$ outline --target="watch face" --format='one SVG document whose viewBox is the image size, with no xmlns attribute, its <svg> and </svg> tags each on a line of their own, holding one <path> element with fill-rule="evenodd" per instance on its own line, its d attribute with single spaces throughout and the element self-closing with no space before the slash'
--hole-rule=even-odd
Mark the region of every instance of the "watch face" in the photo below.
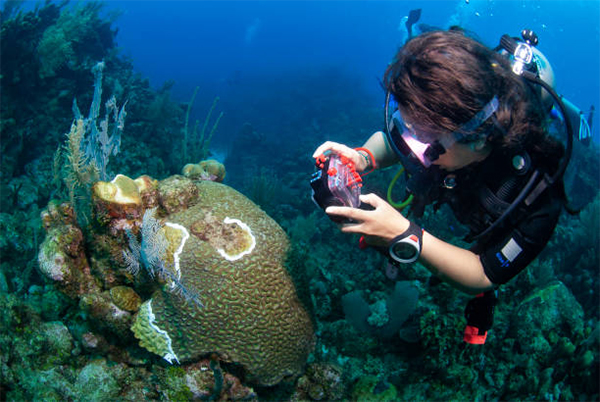
<svg viewBox="0 0 600 402">
<path fill-rule="evenodd" d="M 418 258 L 419 252 L 418 245 L 419 244 L 407 239 L 403 239 L 393 244 L 390 249 L 390 253 L 392 257 L 397 261 L 404 263 L 414 262 Z"/>
</svg>

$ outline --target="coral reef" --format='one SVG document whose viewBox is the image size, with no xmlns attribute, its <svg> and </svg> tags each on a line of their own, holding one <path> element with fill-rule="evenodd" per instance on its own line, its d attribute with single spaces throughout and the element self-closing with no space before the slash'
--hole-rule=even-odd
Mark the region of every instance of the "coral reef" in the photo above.
<svg viewBox="0 0 600 402">
<path fill-rule="evenodd" d="M 113 263 L 105 266 L 99 252 L 88 262 L 84 248 L 83 234 L 76 225 L 72 210 L 67 203 L 58 205 L 51 203 L 41 218 L 48 233 L 40 252 L 40 266 L 43 274 L 55 283 L 60 290 L 79 301 L 80 307 L 103 333 L 115 333 L 123 343 L 134 334 L 145 348 L 172 363 L 192 363 L 212 352 L 221 361 L 239 364 L 244 368 L 248 380 L 261 385 L 272 385 L 300 375 L 314 342 L 311 320 L 296 295 L 294 285 L 285 267 L 289 242 L 280 227 L 249 200 L 228 186 L 209 181 L 192 181 L 179 175 L 156 182 L 147 177 L 134 180 L 119 174 L 112 182 L 98 182 L 93 186 L 94 228 L 91 234 L 93 241 L 108 236 L 112 239 L 108 246 Z M 142 194 L 156 188 L 159 208 L 144 209 Z M 89 332 L 85 338 L 89 349 L 107 349 L 96 345 L 105 339 Z M 150 298 L 141 298 L 157 285 Z"/>
<path fill-rule="evenodd" d="M 169 376 L 164 376 L 165 380 L 164 388 L 166 397 L 170 400 L 193 400 L 197 401 L 210 400 L 254 401 L 258 400 L 256 392 L 250 387 L 243 385 L 239 379 L 233 375 L 224 371 L 221 367 L 219 360 L 213 356 L 190 365 L 184 370 L 172 368 L 167 370 Z"/>
<path fill-rule="evenodd" d="M 530 267 L 499 290 L 499 301 L 486 345 L 476 347 L 462 343 L 466 296 L 434 280 L 419 263 L 386 273 L 386 263 L 378 253 L 357 250 L 355 237 L 341 233 L 312 202 L 306 184 L 313 164 L 308 155 L 325 139 L 360 145 L 380 116 L 379 102 L 356 85 L 356 77 L 334 68 L 297 73 L 291 89 L 289 72 L 253 80 L 249 70 L 243 84 L 225 90 L 217 106 L 230 117 L 221 120 L 212 93 L 199 101 L 214 106 L 197 121 L 192 102 L 179 102 L 171 80 L 154 90 L 115 46 L 116 29 L 98 3 L 41 3 L 30 11 L 9 10 L 16 2 L 3 3 L 1 41 L 0 194 L 0 400 L 373 400 L 393 397 L 397 400 L 598 400 L 600 371 L 599 248 L 598 146 L 575 147 L 567 189 L 571 198 L 586 206 L 578 217 L 563 216 L 548 247 Z M 123 175 L 91 187 L 98 174 L 84 168 L 70 181 L 84 183 L 72 192 L 88 221 L 76 219 L 63 178 L 70 172 L 64 156 L 77 156 L 79 163 L 86 158 L 86 117 L 73 113 L 73 99 L 80 105 L 109 105 L 110 120 L 98 114 L 96 130 L 103 119 L 108 125 L 104 142 L 111 149 L 110 135 L 119 125 L 119 105 L 127 103 L 127 127 L 120 141 L 120 155 L 96 164 Z M 258 233 L 248 216 L 225 215 L 241 197 L 206 179 L 226 182 L 249 197 L 280 224 L 289 236 L 292 255 L 284 264 L 273 250 L 268 250 L 269 264 L 256 264 L 257 255 L 282 237 L 280 229 L 272 239 Z M 270 313 L 286 317 L 296 306 L 299 297 L 314 317 L 315 349 L 293 352 L 294 345 L 270 339 Z M 460 244 L 465 231 L 444 207 L 425 211 L 423 226 L 442 238 Z M 418 292 L 418 300 L 407 298 L 413 313 L 389 336 L 380 336 L 396 316 L 391 309 L 396 281 L 409 281 Z M 382 194 L 395 172 L 378 170 L 365 180 L 364 191 Z M 227 167 L 210 160 L 209 141 L 218 123 Z M 283 381 L 274 386 L 259 386 L 276 381 L 289 371 L 300 375 L 296 383 Z M 345 295 L 353 295 L 360 309 L 345 314 Z M 141 347 L 130 327 L 147 339 L 148 349 Z M 306 326 L 294 336 L 313 340 Z M 180 334 L 167 323 L 172 316 Z M 89 73 L 102 60 L 105 68 Z M 253 310 L 235 303 L 242 298 Z M 278 282 L 262 274 L 285 278 Z M 265 217 L 251 207 L 251 215 Z M 257 368 L 258 357 L 267 363 Z M 283 343 L 281 353 L 272 350 Z"/>
<path fill-rule="evenodd" d="M 294 400 L 321 400 L 328 401 L 341 400 L 344 395 L 344 382 L 342 368 L 336 365 L 328 363 L 313 363 L 308 366 L 304 375 L 298 379 L 295 391 L 291 399 Z"/>
</svg>

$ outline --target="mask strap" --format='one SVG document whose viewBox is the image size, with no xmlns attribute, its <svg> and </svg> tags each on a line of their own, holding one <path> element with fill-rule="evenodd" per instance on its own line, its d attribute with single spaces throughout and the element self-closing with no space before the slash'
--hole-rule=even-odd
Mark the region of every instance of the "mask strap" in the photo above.
<svg viewBox="0 0 600 402">
<path fill-rule="evenodd" d="M 463 140 L 466 136 L 463 132 L 471 132 L 475 130 L 481 126 L 487 119 L 495 113 L 499 106 L 499 102 L 497 96 L 494 96 L 479 112 L 475 114 L 471 120 L 461 126 L 454 134 L 458 140 Z"/>
</svg>

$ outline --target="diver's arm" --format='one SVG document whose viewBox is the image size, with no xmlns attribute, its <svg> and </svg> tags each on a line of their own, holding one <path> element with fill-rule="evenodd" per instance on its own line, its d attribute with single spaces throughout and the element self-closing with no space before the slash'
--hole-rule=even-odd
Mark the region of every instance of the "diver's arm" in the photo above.
<svg viewBox="0 0 600 402">
<path fill-rule="evenodd" d="M 457 288 L 467 293 L 474 294 L 493 288 L 493 284 L 486 275 L 479 256 L 471 251 L 454 246 L 439 239 L 425 231 L 423 235 L 421 255 L 419 261 L 425 265 L 433 274 Z M 367 242 L 374 245 L 385 246 L 393 239 L 407 230 L 411 222 L 390 205 L 378 196 L 374 194 L 360 195 L 361 202 L 374 206 L 375 210 L 367 210 L 345 207 L 328 207 L 325 213 L 341 216 L 348 218 L 357 223 L 343 224 L 341 230 L 347 233 L 358 233 L 367 236 Z"/>
<path fill-rule="evenodd" d="M 375 159 L 377 169 L 391 166 L 399 162 L 398 158 L 395 153 L 391 148 L 383 132 L 379 131 L 371 135 L 371 137 L 366 141 L 362 147 L 371 151 Z"/>
<path fill-rule="evenodd" d="M 494 287 L 494 285 L 485 274 L 484 269 L 479 256 L 471 251 L 458 247 L 443 241 L 425 231 L 423 233 L 422 249 L 419 261 L 432 272 L 436 276 L 460 290 L 470 294 L 477 294 L 490 289 Z"/>
</svg>

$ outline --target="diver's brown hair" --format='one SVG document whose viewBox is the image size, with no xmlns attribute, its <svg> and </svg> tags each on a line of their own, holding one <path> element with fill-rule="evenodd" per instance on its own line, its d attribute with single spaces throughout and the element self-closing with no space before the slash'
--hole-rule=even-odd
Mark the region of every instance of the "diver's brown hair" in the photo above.
<svg viewBox="0 0 600 402">
<path fill-rule="evenodd" d="M 384 86 L 394 97 L 405 114 L 416 127 L 431 133 L 440 132 L 454 132 L 467 122 L 496 95 L 499 101 L 499 106 L 494 116 L 483 123 L 476 133 L 486 133 L 490 142 L 495 146 L 519 150 L 524 149 L 553 160 L 553 169 L 563 152 L 562 145 L 547 139 L 546 114 L 540 99 L 533 88 L 520 77 L 513 73 L 509 62 L 506 58 L 459 30 L 425 32 L 409 40 L 398 52 L 393 62 L 387 69 L 384 76 Z"/>
</svg>

